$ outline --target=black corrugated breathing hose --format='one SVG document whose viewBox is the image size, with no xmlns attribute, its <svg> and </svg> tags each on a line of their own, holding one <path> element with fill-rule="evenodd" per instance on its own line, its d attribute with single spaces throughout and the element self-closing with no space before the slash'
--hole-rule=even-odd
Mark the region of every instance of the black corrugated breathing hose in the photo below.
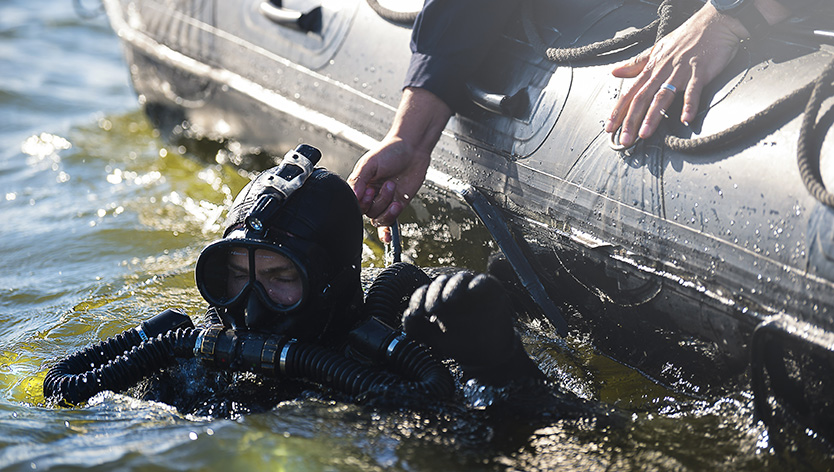
<svg viewBox="0 0 834 472">
<path fill-rule="evenodd" d="M 439 361 L 430 355 L 427 348 L 397 332 L 392 330 L 383 323 L 373 319 L 351 333 L 353 346 L 379 361 L 390 371 L 379 370 L 321 346 L 300 342 L 285 336 L 233 330 L 218 326 L 208 327 L 199 337 L 199 356 L 203 361 L 220 368 L 237 371 L 249 371 L 272 377 L 303 378 L 350 395 L 357 395 L 401 383 L 435 398 L 449 398 L 454 392 L 454 382 L 447 368 Z"/>
<path fill-rule="evenodd" d="M 176 329 L 146 340 L 134 331 L 128 331 L 78 352 L 61 361 L 50 369 L 45 378 L 43 388 L 45 398 L 58 397 L 61 404 L 77 404 L 85 401 L 97 393 L 105 390 L 122 391 L 134 385 L 146 377 L 166 367 L 173 365 L 177 357 L 183 358 L 192 357 L 199 330 L 189 327 Z"/>
<path fill-rule="evenodd" d="M 418 288 L 431 282 L 431 278 L 421 269 L 410 263 L 397 262 L 391 265 L 381 272 L 374 281 L 368 291 L 364 308 L 364 315 L 368 318 L 376 317 L 392 327 L 399 327 L 401 323 L 397 316 L 403 311 L 402 302 Z"/>
<path fill-rule="evenodd" d="M 382 362 L 389 371 L 379 370 L 321 346 L 300 342 L 284 336 L 232 330 L 216 324 L 205 329 L 181 326 L 190 324 L 190 319 L 185 323 L 166 323 L 172 327 L 166 332 L 137 329 L 128 331 L 71 355 L 51 368 L 43 383 L 45 398 L 57 397 L 62 405 L 78 404 L 104 390 L 123 391 L 160 370 L 175 364 L 177 358 L 186 359 L 196 356 L 210 365 L 233 371 L 249 371 L 275 377 L 303 378 L 351 395 L 357 395 L 401 383 L 435 398 L 447 398 L 454 393 L 454 381 L 445 366 L 429 354 L 426 348 L 373 319 L 351 333 L 358 350 Z M 154 318 L 172 314 L 187 317 L 170 309 Z M 147 339 L 147 334 L 156 334 L 154 338 Z"/>
</svg>

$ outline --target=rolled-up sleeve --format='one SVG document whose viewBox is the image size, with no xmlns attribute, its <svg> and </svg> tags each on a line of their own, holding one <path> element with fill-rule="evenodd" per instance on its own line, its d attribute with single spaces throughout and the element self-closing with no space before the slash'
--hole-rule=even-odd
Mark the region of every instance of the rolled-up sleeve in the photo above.
<svg viewBox="0 0 834 472">
<path fill-rule="evenodd" d="M 457 112 L 465 101 L 465 83 L 487 56 L 490 48 L 504 30 L 506 25 L 520 5 L 520 0 L 427 0 L 422 10 L 415 21 L 411 41 L 412 56 L 403 87 L 417 87 L 425 89 L 435 94 Z"/>
</svg>

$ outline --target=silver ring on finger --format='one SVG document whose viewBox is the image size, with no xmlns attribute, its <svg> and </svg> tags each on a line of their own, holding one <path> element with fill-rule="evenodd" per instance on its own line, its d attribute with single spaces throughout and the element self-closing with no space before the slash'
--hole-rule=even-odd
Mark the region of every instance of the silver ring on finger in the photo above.
<svg viewBox="0 0 834 472">
<path fill-rule="evenodd" d="M 677 90 L 675 86 L 670 83 L 666 82 L 667 83 L 663 83 L 660 87 L 661 90 L 665 89 L 671 91 L 674 95 L 677 91 Z"/>
</svg>

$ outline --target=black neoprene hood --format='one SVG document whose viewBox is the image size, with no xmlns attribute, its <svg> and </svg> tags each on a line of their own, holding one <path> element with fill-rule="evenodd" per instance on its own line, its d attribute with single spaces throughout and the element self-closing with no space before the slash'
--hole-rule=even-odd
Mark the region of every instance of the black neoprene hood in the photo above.
<svg viewBox="0 0 834 472">
<path fill-rule="evenodd" d="M 263 172 L 238 194 L 229 210 L 223 239 L 208 246 L 198 258 L 196 275 L 198 288 L 209 303 L 216 307 L 208 294 L 219 291 L 223 286 L 211 281 L 224 277 L 225 259 L 216 257 L 219 249 L 229 246 L 271 248 L 277 253 L 286 255 L 298 267 L 304 281 L 304 298 L 296 305 L 288 306 L 286 310 L 266 309 L 270 302 L 260 293 L 263 303 L 257 303 L 249 294 L 228 305 L 220 305 L 221 318 L 233 327 L 285 333 L 298 337 L 310 339 L 325 334 L 341 323 L 342 313 L 356 308 L 357 300 L 361 303 L 362 295 L 360 276 L 364 234 L 362 215 L 352 189 L 337 175 L 322 168 L 314 169 L 304 183 L 286 196 L 283 188 L 276 184 L 277 167 Z M 262 211 L 264 202 L 268 202 L 268 211 Z"/>
<path fill-rule="evenodd" d="M 354 265 L 358 271 L 361 263 L 363 232 L 362 215 L 353 191 L 340 177 L 320 167 L 314 170 L 302 187 L 294 192 L 271 219 L 264 222 L 267 228 L 263 239 L 291 246 L 294 239 L 320 246 L 326 253 L 328 267 L 305 267 L 308 273 L 323 271 L 331 273 Z M 235 229 L 243 227 L 246 218 L 261 196 L 275 191 L 267 182 L 268 172 L 264 172 L 246 186 L 236 197 L 227 218 L 224 237 Z M 285 234 L 293 236 L 284 239 Z"/>
</svg>

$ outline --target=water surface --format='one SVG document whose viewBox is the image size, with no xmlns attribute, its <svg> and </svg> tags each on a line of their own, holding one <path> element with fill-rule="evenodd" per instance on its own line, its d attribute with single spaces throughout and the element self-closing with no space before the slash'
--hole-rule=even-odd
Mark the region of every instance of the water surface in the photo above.
<svg viewBox="0 0 834 472">
<path fill-rule="evenodd" d="M 697 399 L 680 396 L 600 354 L 578 333 L 564 341 L 551 339 L 532 329 L 525 330 L 526 346 L 554 382 L 605 409 L 613 409 L 623 421 L 604 425 L 592 418 L 554 421 L 530 428 L 528 418 L 492 418 L 483 406 L 495 392 L 468 392 L 468 406 L 444 411 L 381 410 L 312 397 L 279 405 L 272 412 L 223 420 L 183 416 L 167 406 L 105 392 L 77 409 L 58 408 L 45 402 L 40 387 L 48 367 L 64 355 L 132 327 L 165 308 L 178 307 L 195 316 L 206 308 L 194 287 L 192 270 L 200 248 L 220 236 L 224 207 L 247 180 L 246 174 L 163 143 L 138 108 L 117 39 L 103 17 L 81 19 L 69 0 L 7 0 L 0 5 L 0 254 L 0 453 L 1 470 L 410 470 L 773 470 L 826 468 L 826 455 L 776 451 L 761 424 L 753 420 L 751 395 L 745 391 L 722 398 Z M 425 194 L 403 218 L 406 258 L 426 266 L 456 265 L 481 270 L 494 247 L 485 231 L 458 202 Z M 365 266 L 383 266 L 383 248 L 372 238 L 366 238 Z"/>
</svg>

